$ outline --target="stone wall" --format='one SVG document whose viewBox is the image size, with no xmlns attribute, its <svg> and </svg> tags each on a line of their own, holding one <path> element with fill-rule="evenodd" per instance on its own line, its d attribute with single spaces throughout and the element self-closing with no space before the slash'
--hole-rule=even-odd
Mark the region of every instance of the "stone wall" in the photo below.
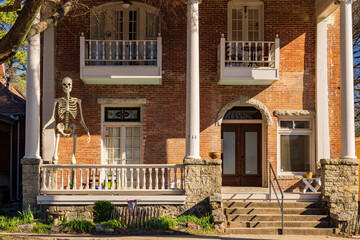
<svg viewBox="0 0 360 240">
<path fill-rule="evenodd" d="M 39 194 L 40 186 L 40 165 L 42 160 L 40 159 L 34 158 L 36 159 L 28 158 L 24 158 L 21 160 L 22 168 L 22 182 L 23 204 L 23 210 L 27 210 L 30 205 L 31 210 L 34 210 L 37 206 L 37 195 Z"/>
<path fill-rule="evenodd" d="M 358 213 L 358 159 L 321 159 L 321 171 L 322 193 L 322 200 L 325 204 L 331 219 L 335 227 L 340 227 L 344 223 L 350 221 L 354 215 Z"/>
<path fill-rule="evenodd" d="M 212 159 L 208 160 L 200 159 L 185 159 L 184 162 L 185 174 L 184 179 L 185 183 L 184 186 L 186 198 L 186 206 L 188 209 L 186 213 L 189 214 L 194 214 L 200 216 L 209 213 L 210 209 L 209 200 L 210 196 L 216 194 L 221 194 L 222 178 L 221 159 Z"/>
</svg>

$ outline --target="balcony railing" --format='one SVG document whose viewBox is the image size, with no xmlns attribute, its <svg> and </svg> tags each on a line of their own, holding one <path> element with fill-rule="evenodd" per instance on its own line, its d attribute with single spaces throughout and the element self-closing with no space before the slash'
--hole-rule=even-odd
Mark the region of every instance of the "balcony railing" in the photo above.
<svg viewBox="0 0 360 240">
<path fill-rule="evenodd" d="M 80 74 L 82 79 L 89 84 L 161 84 L 162 66 L 162 40 L 160 35 L 156 40 L 96 40 L 86 39 L 83 35 L 80 38 Z"/>
<path fill-rule="evenodd" d="M 129 192 L 147 192 L 153 194 L 179 194 L 183 193 L 183 187 L 184 183 L 183 179 L 184 169 L 182 164 L 145 164 L 113 165 L 76 165 L 66 164 L 62 165 L 46 164 L 40 166 L 41 172 L 41 183 L 40 194 L 95 194 L 129 194 Z"/>
<path fill-rule="evenodd" d="M 269 84 L 278 79 L 280 48 L 280 44 L 278 36 L 274 41 L 226 41 L 224 37 L 222 37 L 220 45 L 220 57 L 219 61 L 220 67 L 220 75 L 219 84 L 230 85 L 254 85 Z"/>
</svg>

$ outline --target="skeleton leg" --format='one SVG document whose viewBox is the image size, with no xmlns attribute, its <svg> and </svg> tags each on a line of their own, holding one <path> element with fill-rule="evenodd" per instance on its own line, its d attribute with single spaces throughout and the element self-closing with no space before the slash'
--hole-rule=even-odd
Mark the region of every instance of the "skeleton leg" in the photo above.
<svg viewBox="0 0 360 240">
<path fill-rule="evenodd" d="M 73 136 L 73 152 L 72 157 L 71 164 L 76 164 L 76 160 L 75 156 L 76 150 L 76 144 L 77 136 L 75 133 Z"/>
<path fill-rule="evenodd" d="M 52 163 L 54 164 L 58 164 L 58 147 L 60 135 L 60 133 L 58 133 L 57 135 L 56 133 L 56 138 L 55 147 L 54 154 L 52 159 Z"/>
</svg>

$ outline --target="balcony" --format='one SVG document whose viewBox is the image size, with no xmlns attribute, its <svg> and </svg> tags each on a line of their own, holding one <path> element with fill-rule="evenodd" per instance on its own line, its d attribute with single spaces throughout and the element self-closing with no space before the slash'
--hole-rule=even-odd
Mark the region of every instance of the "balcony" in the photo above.
<svg viewBox="0 0 360 240">
<path fill-rule="evenodd" d="M 80 78 L 87 84 L 143 84 L 160 85 L 162 81 L 162 44 L 160 35 L 156 40 L 92 40 L 86 39 L 83 35 L 80 38 Z"/>
<path fill-rule="evenodd" d="M 270 85 L 275 81 L 279 79 L 280 44 L 280 39 L 276 37 L 275 41 L 226 41 L 223 36 L 220 43 L 219 66 L 219 78 L 218 85 Z"/>
</svg>

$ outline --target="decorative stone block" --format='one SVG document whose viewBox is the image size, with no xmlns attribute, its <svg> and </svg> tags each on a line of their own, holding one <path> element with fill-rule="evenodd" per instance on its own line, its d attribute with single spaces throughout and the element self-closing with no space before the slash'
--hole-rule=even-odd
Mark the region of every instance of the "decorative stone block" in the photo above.
<svg viewBox="0 0 360 240">
<path fill-rule="evenodd" d="M 24 158 L 21 160 L 22 168 L 22 176 L 23 182 L 22 180 L 23 196 L 23 210 L 27 210 L 30 206 L 31 210 L 33 210 L 37 209 L 37 201 L 36 199 L 39 192 L 40 186 L 40 165 L 42 162 L 42 160 L 37 158 Z"/>
<path fill-rule="evenodd" d="M 321 159 L 321 171 L 322 193 L 322 200 L 325 204 L 325 206 L 328 210 L 331 219 L 335 227 L 340 227 L 347 222 L 349 222 L 358 212 L 358 159 Z"/>
</svg>

